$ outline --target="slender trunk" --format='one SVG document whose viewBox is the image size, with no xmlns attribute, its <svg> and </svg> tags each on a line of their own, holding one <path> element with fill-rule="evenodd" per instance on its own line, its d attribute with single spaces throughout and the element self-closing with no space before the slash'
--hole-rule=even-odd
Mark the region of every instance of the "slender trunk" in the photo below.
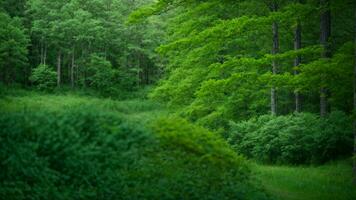
<svg viewBox="0 0 356 200">
<path fill-rule="evenodd" d="M 40 63 L 42 66 L 44 59 L 43 60 L 44 55 L 44 52 L 43 41 L 41 41 L 40 44 L 41 48 L 40 46 Z"/>
<path fill-rule="evenodd" d="M 61 81 L 61 51 L 58 51 L 57 58 L 57 86 L 60 87 Z"/>
<path fill-rule="evenodd" d="M 73 46 L 72 55 L 72 59 L 70 72 L 71 76 L 70 74 L 71 80 L 71 87 L 74 88 L 74 73 L 75 59 L 75 50 Z"/>
<path fill-rule="evenodd" d="M 273 32 L 273 43 L 272 54 L 274 55 L 278 54 L 279 50 L 279 37 L 278 24 L 277 22 L 273 22 L 272 28 Z M 273 115 L 277 115 L 277 91 L 275 87 L 273 86 L 271 89 L 271 114 Z M 273 60 L 272 65 L 272 71 L 273 75 L 276 75 L 278 72 L 278 64 L 276 60 Z M 278 7 L 276 3 L 273 3 L 272 7 L 272 11 L 275 12 L 278 10 Z"/>
<path fill-rule="evenodd" d="M 329 0 L 320 0 L 323 10 L 321 14 L 320 27 L 321 31 L 320 38 L 320 42 L 324 49 L 322 55 L 323 58 L 330 58 L 331 56 L 329 41 L 331 33 L 331 12 L 329 6 Z M 321 87 L 320 92 L 320 116 L 325 117 L 327 113 L 327 88 L 323 87 Z"/>
<path fill-rule="evenodd" d="M 295 30 L 294 48 L 296 50 L 302 49 L 301 48 L 301 41 L 302 37 L 301 32 L 301 25 L 299 21 L 297 22 L 297 26 Z M 296 112 L 300 112 L 301 110 L 301 96 L 299 92 L 297 91 L 295 91 L 295 110 Z M 298 67 L 301 63 L 301 56 L 299 55 L 295 58 L 294 63 L 294 75 L 298 75 L 299 73 Z"/>
<path fill-rule="evenodd" d="M 355 56 L 354 75 L 354 105 L 353 122 L 353 126 L 354 140 L 354 144 L 353 161 L 353 174 L 354 176 L 353 181 L 356 186 L 356 2 L 355 4 L 355 30 L 354 34 L 355 42 L 354 49 L 355 47 Z"/>
<path fill-rule="evenodd" d="M 45 42 L 44 46 L 45 44 L 44 49 L 43 62 L 44 65 L 46 65 L 47 53 L 47 45 Z"/>
<path fill-rule="evenodd" d="M 138 52 L 137 54 L 137 58 L 136 56 L 137 60 L 137 87 L 141 86 L 140 85 L 140 66 L 141 68 L 140 63 L 141 65 L 140 60 L 140 56 Z"/>
</svg>

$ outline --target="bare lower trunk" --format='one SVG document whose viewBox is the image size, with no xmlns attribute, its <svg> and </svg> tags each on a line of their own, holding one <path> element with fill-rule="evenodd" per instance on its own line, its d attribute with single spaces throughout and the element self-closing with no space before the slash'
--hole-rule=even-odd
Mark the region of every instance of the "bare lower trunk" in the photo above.
<svg viewBox="0 0 356 200">
<path fill-rule="evenodd" d="M 45 42 L 44 52 L 43 59 L 43 64 L 46 65 L 47 53 L 47 46 Z"/>
<path fill-rule="evenodd" d="M 356 186 L 356 3 L 355 5 L 355 31 L 354 35 L 355 39 L 355 56 L 354 75 L 354 107 L 353 124 L 354 142 L 353 162 L 353 181 Z"/>
<path fill-rule="evenodd" d="M 320 38 L 320 42 L 324 49 L 322 55 L 323 58 L 329 58 L 331 57 L 331 53 L 330 49 L 329 40 L 331 33 L 331 14 L 329 4 L 329 0 L 321 0 L 321 6 L 325 7 L 323 12 L 321 14 L 320 27 L 321 31 Z M 327 88 L 323 87 L 320 90 L 320 114 L 322 117 L 326 116 L 327 112 Z"/>
<path fill-rule="evenodd" d="M 57 60 L 57 86 L 60 87 L 61 81 L 61 51 L 58 51 Z"/>
<path fill-rule="evenodd" d="M 44 50 L 43 43 L 41 40 L 40 44 L 41 42 L 40 47 L 41 45 L 40 50 L 40 64 L 42 65 L 44 62 Z"/>
<path fill-rule="evenodd" d="M 327 97 L 326 95 L 327 93 L 325 88 L 321 88 L 320 91 L 320 115 L 321 117 L 325 117 L 327 113 L 327 109 L 326 111 L 327 105 Z"/>
<path fill-rule="evenodd" d="M 295 30 L 294 48 L 296 50 L 302 49 L 301 48 L 301 25 L 299 21 Z M 299 91 L 295 91 L 295 110 L 296 112 L 300 112 L 301 110 L 301 96 L 299 93 Z M 294 75 L 298 75 L 299 74 L 298 67 L 301 63 L 301 56 L 298 55 L 295 59 L 294 62 L 295 71 L 294 69 Z"/>
<path fill-rule="evenodd" d="M 354 76 L 354 109 L 353 122 L 353 126 L 354 142 L 353 159 L 353 182 L 356 186 L 356 115 L 355 117 L 356 113 L 356 65 L 355 63 Z M 356 59 L 356 50 L 355 52 L 355 61 Z M 355 49 L 356 47 L 356 42 L 355 44 Z"/>
<path fill-rule="evenodd" d="M 273 22 L 272 28 L 273 32 L 273 45 L 272 54 L 274 55 L 278 54 L 279 50 L 279 37 L 278 24 L 277 22 Z M 272 87 L 271 90 L 271 114 L 273 115 L 277 115 L 277 91 L 275 87 Z M 278 64 L 276 60 L 273 60 L 272 65 L 272 71 L 273 75 L 276 75 L 278 72 Z M 272 7 L 272 11 L 275 12 L 278 10 L 277 4 L 275 3 L 273 3 Z"/>
<path fill-rule="evenodd" d="M 276 110 L 277 104 L 276 106 L 277 102 L 277 93 L 275 88 L 273 88 L 275 87 L 271 88 L 271 111 L 272 115 L 276 115 L 277 113 L 277 108 Z"/>
<path fill-rule="evenodd" d="M 72 57 L 71 68 L 70 72 L 71 74 L 71 87 L 74 88 L 74 72 L 75 58 L 75 51 L 73 47 Z"/>
</svg>

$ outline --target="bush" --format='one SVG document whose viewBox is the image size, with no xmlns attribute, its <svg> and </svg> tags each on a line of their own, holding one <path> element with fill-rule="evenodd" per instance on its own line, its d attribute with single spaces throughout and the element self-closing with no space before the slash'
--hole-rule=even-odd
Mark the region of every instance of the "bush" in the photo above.
<svg viewBox="0 0 356 200">
<path fill-rule="evenodd" d="M 319 163 L 338 158 L 342 156 L 350 155 L 352 151 L 352 130 L 350 117 L 341 112 L 334 112 L 325 118 L 320 118 L 313 114 L 306 113 L 275 117 L 269 116 L 263 116 L 239 123 L 232 123 L 228 141 L 233 145 L 235 150 L 243 154 L 248 158 L 252 158 L 265 163 L 305 164 L 310 163 Z"/>
<path fill-rule="evenodd" d="M 35 85 L 38 90 L 45 91 L 49 91 L 53 90 L 56 86 L 57 77 L 57 73 L 51 68 L 46 65 L 39 65 L 38 67 L 34 68 L 30 77 L 30 81 Z"/>
<path fill-rule="evenodd" d="M 101 112 L 83 107 L 71 111 L 26 113 L 22 112 L 0 115 L 0 196 L 10 200 L 15 199 L 64 199 L 104 199 L 235 199 L 266 199 L 265 194 L 251 184 L 249 178 L 249 171 L 244 160 L 229 149 L 227 144 L 221 139 L 213 134 L 179 119 L 168 119 L 160 120 L 153 124 L 151 131 L 137 127 L 116 114 Z"/>
<path fill-rule="evenodd" d="M 89 71 L 89 75 L 88 79 L 90 87 L 98 91 L 103 95 L 110 96 L 110 95 L 114 95 L 118 93 L 117 80 L 115 80 L 117 75 L 118 75 L 118 71 L 112 68 L 112 67 L 111 63 L 104 58 L 101 57 L 94 54 L 94 55 L 91 56 L 90 62 L 88 67 Z"/>
</svg>

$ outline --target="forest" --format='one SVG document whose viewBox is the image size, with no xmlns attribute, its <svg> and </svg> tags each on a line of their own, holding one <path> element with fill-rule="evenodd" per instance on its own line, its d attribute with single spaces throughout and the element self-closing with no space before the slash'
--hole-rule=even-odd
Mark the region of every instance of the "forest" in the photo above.
<svg viewBox="0 0 356 200">
<path fill-rule="evenodd" d="M 356 200 L 356 0 L 0 0 L 0 199 L 9 200 L 202 200 Z"/>
</svg>

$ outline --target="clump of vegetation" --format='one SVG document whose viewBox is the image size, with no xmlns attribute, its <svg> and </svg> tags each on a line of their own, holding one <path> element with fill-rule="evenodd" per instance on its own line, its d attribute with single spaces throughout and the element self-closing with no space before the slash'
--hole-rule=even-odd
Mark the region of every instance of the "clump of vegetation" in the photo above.
<svg viewBox="0 0 356 200">
<path fill-rule="evenodd" d="M 267 163 L 305 164 L 310 163 L 319 163 L 338 158 L 341 156 L 350 156 L 353 144 L 352 134 L 351 119 L 345 114 L 341 112 L 332 112 L 327 118 L 321 118 L 313 114 L 304 113 L 291 115 L 274 117 L 269 115 L 262 116 L 238 123 L 232 123 L 229 137 L 229 141 L 233 146 L 236 151 L 241 153 L 249 158 L 253 158 L 259 161 Z"/>
<path fill-rule="evenodd" d="M 104 58 L 96 55 L 92 55 L 90 61 L 88 65 L 88 70 L 90 75 L 87 81 L 89 82 L 90 87 L 98 91 L 103 95 L 110 95 L 117 94 L 118 92 L 118 77 L 117 79 L 118 71 L 114 69 L 113 70 L 111 63 Z"/>
<path fill-rule="evenodd" d="M 38 67 L 34 68 L 31 75 L 29 79 L 35 86 L 38 90 L 45 91 L 49 91 L 53 90 L 56 86 L 57 77 L 57 73 L 51 68 L 46 65 L 39 65 Z"/>
<path fill-rule="evenodd" d="M 213 134 L 201 128 L 196 127 L 183 120 L 173 119 L 160 120 L 152 125 L 153 135 L 150 131 L 139 127 L 114 113 L 89 109 L 83 107 L 67 111 L 55 112 L 46 111 L 9 113 L 0 116 L 0 152 L 1 166 L 0 177 L 0 194 L 8 199 L 123 199 L 267 199 L 264 193 L 251 184 L 249 171 L 244 159 L 235 155 L 222 140 Z"/>
</svg>

